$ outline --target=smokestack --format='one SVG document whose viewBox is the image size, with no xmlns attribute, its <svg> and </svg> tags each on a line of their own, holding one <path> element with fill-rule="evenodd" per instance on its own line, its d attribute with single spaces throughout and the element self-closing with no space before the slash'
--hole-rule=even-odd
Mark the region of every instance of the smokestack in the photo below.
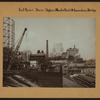
<svg viewBox="0 0 100 100">
<path fill-rule="evenodd" d="M 75 49 L 75 44 L 74 47 Z"/>
<path fill-rule="evenodd" d="M 48 40 L 46 40 L 46 56 L 48 59 L 49 54 L 48 56 Z"/>
</svg>

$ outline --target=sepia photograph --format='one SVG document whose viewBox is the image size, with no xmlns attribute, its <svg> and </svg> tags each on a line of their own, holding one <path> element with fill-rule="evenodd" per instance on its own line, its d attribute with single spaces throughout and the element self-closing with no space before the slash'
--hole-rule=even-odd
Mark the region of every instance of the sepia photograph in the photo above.
<svg viewBox="0 0 100 100">
<path fill-rule="evenodd" d="M 40 17 L 34 18 L 36 17 L 4 17 L 3 20 L 3 87 L 37 87 L 62 88 L 95 88 L 96 86 L 95 81 L 96 83 L 96 18 L 67 18 L 63 17 L 59 18 L 45 18 Z"/>
</svg>

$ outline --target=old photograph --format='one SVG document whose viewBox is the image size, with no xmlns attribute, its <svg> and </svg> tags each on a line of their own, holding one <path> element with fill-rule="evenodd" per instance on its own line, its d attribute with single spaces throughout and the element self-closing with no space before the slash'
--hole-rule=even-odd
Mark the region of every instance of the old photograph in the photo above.
<svg viewBox="0 0 100 100">
<path fill-rule="evenodd" d="M 52 88 L 55 87 L 60 88 L 58 87 L 65 88 L 94 88 L 97 86 L 95 85 L 96 79 L 96 46 L 96 18 L 40 18 L 28 17 L 4 17 L 3 20 L 3 87 L 48 87 Z"/>
</svg>

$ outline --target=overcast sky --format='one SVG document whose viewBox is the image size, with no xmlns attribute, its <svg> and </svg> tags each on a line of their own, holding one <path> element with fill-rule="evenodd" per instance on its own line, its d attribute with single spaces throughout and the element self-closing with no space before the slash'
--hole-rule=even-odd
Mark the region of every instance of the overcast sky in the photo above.
<svg viewBox="0 0 100 100">
<path fill-rule="evenodd" d="M 62 43 L 63 45 L 64 51 L 66 51 L 66 49 L 74 47 L 75 44 L 77 49 L 78 47 L 80 55 L 85 59 L 95 58 L 96 50 L 96 19 L 94 18 L 12 18 L 15 22 L 15 36 L 16 42 L 19 39 L 22 34 L 24 30 L 24 28 L 27 28 L 27 30 L 23 39 L 20 49 L 22 51 L 26 50 L 30 50 L 34 53 L 36 53 L 37 50 L 44 50 L 45 53 L 46 45 L 46 40 L 48 40 L 49 46 L 49 53 L 51 52 L 54 44 L 57 43 Z"/>
</svg>

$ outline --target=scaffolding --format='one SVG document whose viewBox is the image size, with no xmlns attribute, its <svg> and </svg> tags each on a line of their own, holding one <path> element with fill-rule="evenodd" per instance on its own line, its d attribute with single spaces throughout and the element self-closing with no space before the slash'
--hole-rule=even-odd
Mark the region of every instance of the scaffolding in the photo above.
<svg viewBox="0 0 100 100">
<path fill-rule="evenodd" d="M 15 45 L 15 21 L 12 19 L 8 17 L 5 17 L 3 20 L 3 47 L 10 48 L 13 50 Z"/>
</svg>

